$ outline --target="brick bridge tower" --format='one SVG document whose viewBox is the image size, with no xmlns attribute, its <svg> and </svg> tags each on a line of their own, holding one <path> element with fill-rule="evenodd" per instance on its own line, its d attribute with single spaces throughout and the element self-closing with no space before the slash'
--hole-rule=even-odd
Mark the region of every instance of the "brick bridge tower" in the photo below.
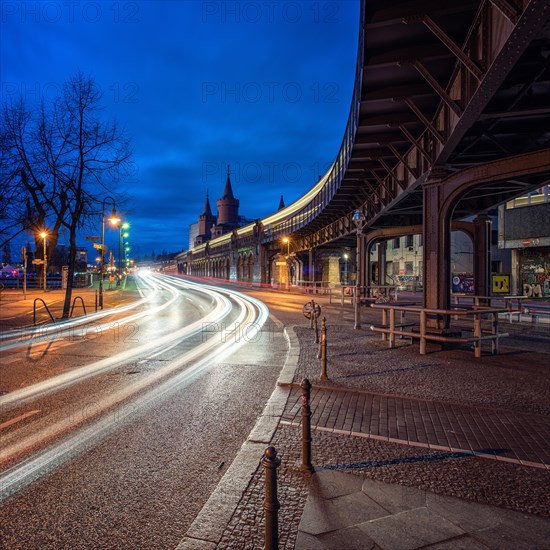
<svg viewBox="0 0 550 550">
<path fill-rule="evenodd" d="M 198 234 L 194 241 L 195 246 L 206 243 L 211 237 L 211 228 L 215 225 L 216 221 L 216 217 L 212 213 L 210 204 L 209 199 L 208 191 L 207 191 L 204 209 L 202 214 L 198 218 Z"/>
<path fill-rule="evenodd" d="M 221 198 L 217 200 L 218 215 L 217 224 L 219 226 L 223 226 L 227 229 L 239 226 L 239 217 L 238 212 L 239 204 L 239 200 L 234 197 L 230 179 L 230 168 L 228 164 L 227 177 L 223 194 Z"/>
</svg>

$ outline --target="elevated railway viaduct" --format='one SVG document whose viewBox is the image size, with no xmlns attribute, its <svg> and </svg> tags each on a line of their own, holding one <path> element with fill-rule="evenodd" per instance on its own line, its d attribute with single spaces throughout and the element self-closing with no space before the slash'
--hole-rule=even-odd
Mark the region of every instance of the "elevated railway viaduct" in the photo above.
<svg viewBox="0 0 550 550">
<path fill-rule="evenodd" d="M 490 260 L 490 223 L 486 215 L 491 208 L 536 189 L 550 181 L 550 0 L 410 0 L 406 1 L 362 0 L 356 73 L 350 113 L 339 153 L 327 173 L 301 198 L 279 212 L 188 251 L 177 257 L 179 270 L 190 274 L 264 283 L 270 283 L 273 258 L 288 251 L 281 238 L 289 238 L 289 254 L 305 267 L 311 281 L 314 276 L 315 255 L 324 249 L 341 246 L 356 247 L 361 262 L 360 283 L 369 285 L 368 253 L 373 244 L 400 235 L 422 233 L 423 255 L 424 307 L 448 308 L 450 300 L 450 273 L 449 260 L 451 228 L 468 232 L 474 243 L 474 275 L 477 294 L 489 294 Z M 352 218 L 358 209 L 364 218 L 364 227 L 360 235 Z M 384 274 L 381 268 L 378 275 L 382 283 Z"/>
</svg>

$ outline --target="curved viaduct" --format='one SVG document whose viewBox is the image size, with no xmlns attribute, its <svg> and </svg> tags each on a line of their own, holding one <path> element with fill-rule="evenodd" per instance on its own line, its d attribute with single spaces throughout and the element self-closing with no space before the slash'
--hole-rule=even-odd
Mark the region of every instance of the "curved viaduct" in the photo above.
<svg viewBox="0 0 550 550">
<path fill-rule="evenodd" d="M 485 215 L 488 209 L 539 187 L 550 181 L 550 0 L 417 0 L 409 1 L 361 0 L 358 53 L 354 89 L 348 121 L 340 150 L 330 169 L 309 192 L 283 210 L 177 256 L 179 270 L 190 274 L 264 283 L 270 283 L 273 258 L 288 251 L 280 239 L 289 237 L 291 254 L 312 278 L 315 253 L 328 247 L 357 246 L 357 257 L 368 259 L 362 263 L 360 284 L 369 284 L 368 251 L 374 243 L 399 235 L 422 233 L 423 239 L 424 307 L 448 308 L 450 297 L 449 255 L 451 226 L 466 231 L 474 241 L 474 272 L 477 294 L 488 294 L 490 270 L 489 244 L 490 224 Z M 352 216 L 358 208 L 365 217 L 362 235 L 358 235 Z M 471 223 L 459 221 L 476 214 L 477 218 Z"/>
</svg>

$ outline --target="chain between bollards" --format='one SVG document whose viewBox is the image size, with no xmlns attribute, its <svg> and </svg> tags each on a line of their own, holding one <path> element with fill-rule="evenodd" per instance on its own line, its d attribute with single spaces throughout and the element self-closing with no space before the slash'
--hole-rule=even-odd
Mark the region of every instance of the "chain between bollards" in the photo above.
<svg viewBox="0 0 550 550">
<path fill-rule="evenodd" d="M 307 378 L 301 382 L 302 394 L 301 398 L 302 410 L 302 463 L 299 469 L 304 472 L 315 472 L 311 462 L 311 419 L 310 398 L 311 384 Z"/>
<path fill-rule="evenodd" d="M 326 318 L 324 317 L 322 321 L 321 336 L 321 340 L 319 349 L 319 353 L 321 361 L 321 371 L 320 380 L 324 381 L 328 380 L 327 367 L 327 339 Z"/>
<path fill-rule="evenodd" d="M 277 468 L 280 464 L 280 460 L 274 447 L 270 446 L 264 450 L 264 455 L 261 459 L 261 463 L 265 470 L 265 498 L 263 502 L 263 506 L 265 513 L 265 550 L 278 550 L 278 511 L 280 506 L 277 495 Z"/>
</svg>

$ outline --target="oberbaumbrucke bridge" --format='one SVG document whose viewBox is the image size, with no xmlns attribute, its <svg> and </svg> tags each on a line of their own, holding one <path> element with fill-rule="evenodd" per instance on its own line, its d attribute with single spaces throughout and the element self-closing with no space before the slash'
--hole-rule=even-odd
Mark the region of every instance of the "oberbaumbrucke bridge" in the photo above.
<svg viewBox="0 0 550 550">
<path fill-rule="evenodd" d="M 384 283 L 384 245 L 378 247 L 378 281 L 370 281 L 369 252 L 373 245 L 400 235 L 423 234 L 423 261 L 424 307 L 448 309 L 450 302 L 450 229 L 465 231 L 474 242 L 474 282 L 477 294 L 490 294 L 490 222 L 486 212 L 499 204 L 542 186 L 550 180 L 550 0 L 413 0 L 406 1 L 362 0 L 356 74 L 351 108 L 341 148 L 331 168 L 308 193 L 281 211 L 195 248 L 178 256 L 179 269 L 190 274 L 269 283 L 272 258 L 285 251 L 280 238 L 289 237 L 291 250 L 305 265 L 314 266 L 316 253 L 326 247 L 355 243 L 356 234 L 353 216 L 357 208 L 365 215 L 364 231 L 358 241 L 358 258 L 364 258 L 359 284 Z M 461 221 L 475 215 L 473 222 Z M 315 270 L 306 269 L 311 278 Z"/>
</svg>

